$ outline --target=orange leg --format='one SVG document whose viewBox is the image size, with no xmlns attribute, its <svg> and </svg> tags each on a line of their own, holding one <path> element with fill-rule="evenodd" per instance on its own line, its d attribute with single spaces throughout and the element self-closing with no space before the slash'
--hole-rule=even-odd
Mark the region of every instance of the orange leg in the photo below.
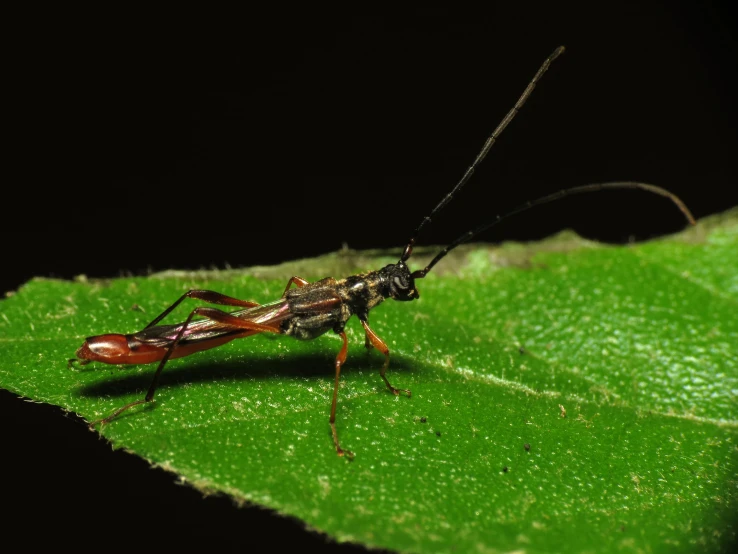
<svg viewBox="0 0 738 554">
<path fill-rule="evenodd" d="M 380 371 L 380 375 L 392 393 L 398 396 L 400 392 L 406 393 L 408 397 L 411 397 L 411 391 L 404 389 L 398 389 L 392 386 L 385 375 L 390 362 L 389 349 L 387 346 L 374 332 L 369 326 L 367 322 L 362 320 L 361 322 L 366 334 L 366 343 L 376 348 L 385 355 L 385 361 Z"/>
<path fill-rule="evenodd" d="M 282 296 L 284 298 L 293 283 L 298 287 L 296 288 L 301 288 L 309 283 L 308 281 L 298 276 L 294 276 L 290 278 Z"/>
<path fill-rule="evenodd" d="M 168 348 L 166 353 L 159 363 L 151 384 L 145 398 L 130 403 L 118 409 L 108 416 L 102 419 L 90 423 L 91 427 L 97 424 L 107 424 L 122 413 L 135 406 L 153 401 L 159 377 L 166 363 L 176 348 L 184 333 L 194 316 L 199 315 L 203 316 L 211 320 L 231 326 L 235 329 L 249 330 L 259 332 L 263 332 L 280 333 L 279 329 L 277 328 L 241 319 L 216 308 L 206 307 L 198 307 L 193 310 L 183 324 L 177 335 Z"/>
<path fill-rule="evenodd" d="M 334 442 L 337 454 L 340 456 L 346 455 L 349 459 L 354 459 L 354 454 L 350 451 L 346 450 L 344 451 L 340 446 L 337 432 L 335 424 L 337 401 L 341 367 L 346 360 L 348 343 L 345 331 L 338 334 L 343 339 L 343 345 L 336 358 L 335 365 L 336 371 L 334 389 L 329 423 L 331 427 Z"/>
</svg>

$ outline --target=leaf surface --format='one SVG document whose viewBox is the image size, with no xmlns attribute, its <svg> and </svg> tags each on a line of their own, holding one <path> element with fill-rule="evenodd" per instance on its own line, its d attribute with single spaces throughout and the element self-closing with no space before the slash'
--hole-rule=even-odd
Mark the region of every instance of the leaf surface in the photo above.
<svg viewBox="0 0 738 554">
<path fill-rule="evenodd" d="M 284 337 L 256 336 L 168 363 L 153 405 L 130 410 L 101 431 L 114 444 L 174 472 L 202 491 L 218 491 L 294 516 L 339 540 L 411 552 L 490 552 L 522 549 L 530 552 L 717 551 L 734 537 L 738 493 L 738 212 L 734 211 L 674 237 L 627 247 L 599 246 L 566 233 L 537 244 L 467 247 L 419 283 L 421 299 L 410 303 L 387 302 L 370 313 L 371 325 L 393 352 L 388 378 L 397 387 L 412 389 L 412 398 L 391 396 L 378 376 L 382 355 L 364 350 L 363 330 L 354 318 L 348 325 L 349 355 L 342 378 L 337 422 L 342 444 L 357 453 L 353 463 L 335 456 L 328 424 L 334 360 L 341 343 L 334 335 L 303 343 Z M 154 366 L 118 367 L 94 363 L 78 372 L 65 364 L 87 335 L 138 331 L 188 288 L 206 288 L 262 303 L 279 297 L 290 275 L 313 279 L 380 267 L 396 259 L 372 252 L 355 255 L 340 253 L 272 268 L 200 273 L 176 272 L 102 282 L 33 280 L 0 304 L 1 386 L 28 398 L 58 405 L 94 421 L 146 393 Z M 182 321 L 194 303 L 180 306 L 168 322 Z M 419 268 L 425 259 L 415 256 L 412 266 Z"/>
</svg>

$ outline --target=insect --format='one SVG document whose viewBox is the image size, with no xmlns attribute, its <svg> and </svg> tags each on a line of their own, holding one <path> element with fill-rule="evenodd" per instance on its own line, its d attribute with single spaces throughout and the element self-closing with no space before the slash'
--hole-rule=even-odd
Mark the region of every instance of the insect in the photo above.
<svg viewBox="0 0 738 554">
<path fill-rule="evenodd" d="M 565 47 L 559 47 L 545 60 L 515 104 L 488 138 L 474 160 L 454 187 L 419 224 L 404 248 L 398 262 L 370 272 L 351 276 L 338 280 L 330 277 L 311 283 L 297 276 L 290 278 L 280 299 L 264 304 L 241 300 L 210 290 L 191 290 L 185 293 L 141 331 L 130 334 L 105 334 L 87 338 L 70 362 L 83 365 L 93 361 L 111 364 L 138 364 L 159 363 L 145 398 L 128 403 L 92 425 L 109 423 L 122 413 L 138 405 L 153 402 L 160 375 L 169 360 L 186 356 L 222 345 L 235 339 L 266 333 L 288 335 L 300 340 L 312 340 L 332 330 L 342 339 L 342 345 L 335 361 L 335 378 L 329 421 L 336 452 L 340 456 L 353 457 L 353 453 L 341 447 L 336 426 L 336 410 L 341 369 L 347 358 L 348 342 L 344 328 L 348 320 L 356 314 L 364 330 L 366 347 L 376 347 L 385 357 L 379 374 L 392 394 L 411 396 L 411 392 L 392 385 L 386 375 L 390 359 L 389 348 L 368 324 L 369 312 L 385 300 L 411 301 L 419 298 L 416 281 L 425 277 L 450 251 L 505 219 L 536 206 L 572 195 L 610 189 L 638 189 L 666 197 L 676 204 L 690 223 L 695 224 L 692 214 L 679 198 L 665 189 L 652 185 L 634 182 L 622 182 L 588 185 L 571 188 L 534 200 L 465 233 L 440 251 L 426 267 L 412 272 L 407 265 L 418 237 L 436 214 L 442 210 L 469 180 L 501 134 L 522 107 L 552 62 L 563 53 Z M 193 309 L 183 323 L 164 325 L 159 323 L 187 298 L 238 309 L 231 313 L 215 307 L 201 306 Z"/>
</svg>

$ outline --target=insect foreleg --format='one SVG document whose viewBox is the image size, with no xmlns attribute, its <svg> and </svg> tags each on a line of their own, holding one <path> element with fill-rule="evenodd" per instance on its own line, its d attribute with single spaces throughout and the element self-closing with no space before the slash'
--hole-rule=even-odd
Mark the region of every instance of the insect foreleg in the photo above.
<svg viewBox="0 0 738 554">
<path fill-rule="evenodd" d="M 343 342 L 341 349 L 336 357 L 335 366 L 336 371 L 334 389 L 329 423 L 331 427 L 334 442 L 337 454 L 340 456 L 346 455 L 353 460 L 354 455 L 351 451 L 343 450 L 340 446 L 337 432 L 335 424 L 336 414 L 337 400 L 339 384 L 341 368 L 347 357 L 347 352 L 348 342 L 345 332 L 340 332 L 339 335 L 342 338 Z"/>
<path fill-rule="evenodd" d="M 374 332 L 369 326 L 367 321 L 361 319 L 362 326 L 364 327 L 366 335 L 366 342 L 376 348 L 385 355 L 385 361 L 380 371 L 380 375 L 389 389 L 393 394 L 397 395 L 401 392 L 406 393 L 408 397 L 411 397 L 411 391 L 404 389 L 398 389 L 392 386 L 385 375 L 388 368 L 390 359 L 389 350 L 387 346 Z"/>
<path fill-rule="evenodd" d="M 206 318 L 232 327 L 236 330 L 241 329 L 248 331 L 280 333 L 279 328 L 244 320 L 216 308 L 206 307 L 198 307 L 191 312 L 168 347 L 166 353 L 159 364 L 145 398 L 130 403 L 118 409 L 109 416 L 91 423 L 90 426 L 108 423 L 127 410 L 135 406 L 153 401 L 159 378 L 164 367 L 179 343 L 192 320 L 197 314 Z"/>
<path fill-rule="evenodd" d="M 191 298 L 201 300 L 213 304 L 248 308 L 260 306 L 255 302 L 246 301 L 231 297 L 214 291 L 206 290 L 189 290 L 145 327 L 147 329 L 156 325 L 177 307 L 181 302 L 187 298 Z"/>
</svg>

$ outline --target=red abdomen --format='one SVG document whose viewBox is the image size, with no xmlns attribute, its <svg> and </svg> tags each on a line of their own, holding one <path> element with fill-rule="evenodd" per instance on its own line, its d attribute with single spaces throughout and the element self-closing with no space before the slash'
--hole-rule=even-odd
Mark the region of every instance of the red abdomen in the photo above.
<svg viewBox="0 0 738 554">
<path fill-rule="evenodd" d="M 146 364 L 161 361 L 170 346 L 166 341 L 152 344 L 140 339 L 136 335 L 106 334 L 87 338 L 83 344 L 76 352 L 76 357 L 81 360 L 87 360 L 113 364 Z M 260 332 L 258 331 L 248 330 L 241 333 L 211 338 L 206 340 L 179 343 L 172 353 L 170 359 L 180 358 L 201 351 L 207 350 L 229 342 L 235 338 L 245 337 Z"/>
<path fill-rule="evenodd" d="M 77 350 L 76 355 L 78 359 L 102 362 L 110 364 L 145 364 L 161 360 L 166 352 L 166 348 L 144 344 L 129 335 L 115 334 L 106 334 L 87 338 L 81 347 Z"/>
</svg>

